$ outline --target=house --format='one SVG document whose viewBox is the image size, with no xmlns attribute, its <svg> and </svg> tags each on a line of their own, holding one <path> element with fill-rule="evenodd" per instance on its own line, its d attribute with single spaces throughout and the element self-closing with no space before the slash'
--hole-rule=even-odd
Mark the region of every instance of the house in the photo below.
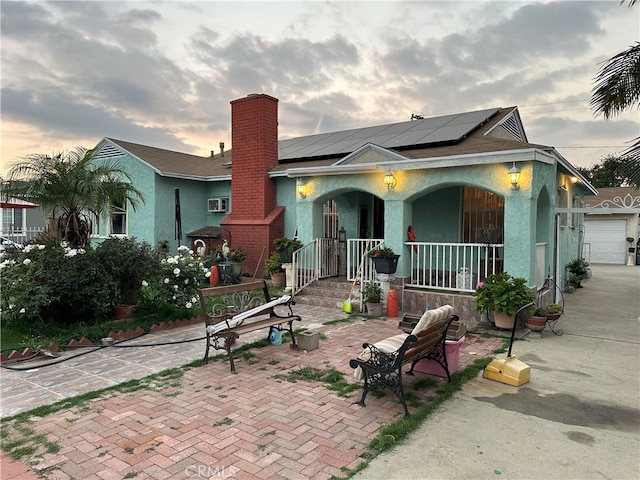
<svg viewBox="0 0 640 480">
<path fill-rule="evenodd" d="M 32 239 L 45 230 L 46 215 L 44 211 L 36 204 L 22 200 L 13 198 L 0 202 L 0 212 L 2 219 L 2 223 L 0 235 L 4 241 L 20 244 L 24 244 Z"/>
<path fill-rule="evenodd" d="M 612 187 L 610 188 L 598 188 L 598 196 L 588 195 L 584 197 L 585 216 L 584 227 L 584 239 L 583 256 L 590 263 L 622 264 L 636 265 L 635 252 L 636 245 L 640 240 L 640 191 L 629 187 Z M 631 243 L 627 242 L 627 238 L 633 239 Z"/>
<path fill-rule="evenodd" d="M 147 200 L 136 212 L 123 205 L 119 216 L 102 225 L 99 235 L 114 233 L 133 236 L 154 244 L 167 240 L 173 251 L 179 242 L 199 240 L 198 235 L 207 233 L 208 246 L 223 238 L 248 252 L 245 271 L 263 273 L 260 261 L 271 251 L 273 238 L 296 235 L 308 246 L 296 260 L 296 275 L 304 278 L 294 290 L 319 277 L 344 273 L 352 279 L 365 249 L 383 243 L 401 255 L 392 285 L 402 290 L 401 303 L 408 309 L 419 310 L 442 301 L 442 295 L 466 294 L 460 302 L 467 301 L 477 282 L 490 273 L 503 270 L 527 279 L 529 286 L 541 288 L 549 277 L 559 286 L 564 286 L 564 265 L 581 254 L 583 215 L 567 213 L 581 205 L 585 195 L 598 193 L 554 147 L 529 143 L 517 107 L 490 109 L 278 140 L 278 99 L 264 94 L 253 94 L 231 102 L 233 149 L 201 157 L 105 138 L 96 147 L 95 161 L 117 159 Z M 417 241 L 408 243 L 407 232 L 411 225 Z M 473 304 L 460 306 L 473 312 Z M 184 230 L 189 240 L 179 238 Z"/>
</svg>

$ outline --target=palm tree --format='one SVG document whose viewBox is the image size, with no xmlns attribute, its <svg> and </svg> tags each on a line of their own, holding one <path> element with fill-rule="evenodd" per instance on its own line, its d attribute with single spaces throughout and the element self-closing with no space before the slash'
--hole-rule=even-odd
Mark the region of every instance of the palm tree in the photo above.
<svg viewBox="0 0 640 480">
<path fill-rule="evenodd" d="M 135 211 L 139 201 L 144 202 L 143 194 L 131 185 L 129 175 L 114 162 L 92 163 L 93 151 L 78 147 L 71 151 L 50 156 L 42 154 L 30 154 L 10 168 L 2 193 L 3 198 L 18 198 L 39 204 L 44 211 L 51 214 L 53 220 L 49 233 L 65 240 L 74 248 L 87 246 L 92 230 L 91 214 L 98 218 L 113 211 L 114 205 L 123 205 L 130 204 Z"/>
<path fill-rule="evenodd" d="M 635 106 L 640 106 L 640 42 L 636 42 L 636 44 L 619 53 L 604 63 L 596 76 L 590 104 L 596 115 L 603 114 L 607 119 Z M 622 157 L 627 160 L 626 174 L 636 188 L 640 188 L 640 137 L 637 137 L 632 145 L 622 153 Z M 635 5 L 638 0 L 629 0 L 629 8 Z"/>
</svg>

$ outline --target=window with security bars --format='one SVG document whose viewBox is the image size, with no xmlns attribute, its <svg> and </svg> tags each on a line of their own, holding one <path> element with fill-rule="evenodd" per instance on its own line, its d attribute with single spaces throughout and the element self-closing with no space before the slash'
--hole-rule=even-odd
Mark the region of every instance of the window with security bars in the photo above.
<svg viewBox="0 0 640 480">
<path fill-rule="evenodd" d="M 325 202 L 323 206 L 323 238 L 338 238 L 338 230 L 339 216 L 337 210 L 336 204 L 334 200 L 330 200 Z"/>
<path fill-rule="evenodd" d="M 503 242 L 504 234 L 504 198 L 491 192 L 470 187 L 463 187 L 462 212 L 462 243 L 469 243 L 498 244 Z"/>
</svg>

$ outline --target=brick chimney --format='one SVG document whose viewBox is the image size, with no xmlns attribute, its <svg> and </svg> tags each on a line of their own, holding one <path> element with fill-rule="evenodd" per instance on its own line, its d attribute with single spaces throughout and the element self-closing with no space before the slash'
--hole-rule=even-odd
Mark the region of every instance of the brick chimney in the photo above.
<svg viewBox="0 0 640 480">
<path fill-rule="evenodd" d="M 269 178 L 268 171 L 278 165 L 278 99 L 265 94 L 253 94 L 231 102 L 232 151 L 231 212 L 220 224 L 231 232 L 231 246 L 235 248 L 240 247 L 248 253 L 243 268 L 247 273 L 257 270 L 259 274 L 263 273 L 263 262 L 273 249 L 272 240 L 284 235 L 284 207 L 276 207 L 276 181 Z M 259 266 L 258 261 L 264 248 L 264 254 Z"/>
</svg>

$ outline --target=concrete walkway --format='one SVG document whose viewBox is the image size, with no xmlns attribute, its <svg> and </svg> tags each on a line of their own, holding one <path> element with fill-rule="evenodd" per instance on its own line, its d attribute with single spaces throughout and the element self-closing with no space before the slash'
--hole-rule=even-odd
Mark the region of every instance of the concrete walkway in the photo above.
<svg viewBox="0 0 640 480">
<path fill-rule="evenodd" d="M 565 313 L 558 324 L 565 331 L 562 337 L 546 331 L 541 337 L 515 343 L 512 354 L 531 367 L 531 381 L 519 388 L 480 378 L 466 384 L 463 390 L 424 423 L 403 446 L 378 457 L 354 479 L 598 479 L 622 479 L 637 480 L 640 476 L 640 267 L 594 265 L 592 278 L 573 294 L 565 295 Z"/>
</svg>

